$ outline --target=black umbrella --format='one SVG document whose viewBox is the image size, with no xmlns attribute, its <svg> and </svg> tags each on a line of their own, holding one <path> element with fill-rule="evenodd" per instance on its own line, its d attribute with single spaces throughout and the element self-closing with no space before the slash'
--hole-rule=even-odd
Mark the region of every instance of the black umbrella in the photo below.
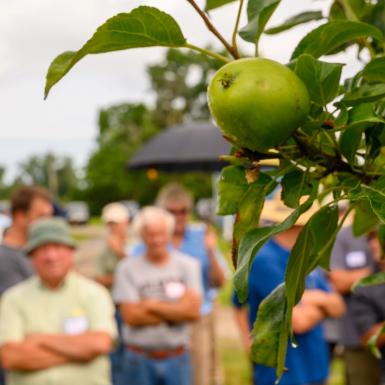
<svg viewBox="0 0 385 385">
<path fill-rule="evenodd" d="M 169 128 L 164 131 L 153 138 L 140 149 L 128 163 L 129 169 L 141 169 L 154 168 L 164 171 L 207 171 L 209 172 L 221 170 L 227 163 L 219 159 L 220 155 L 225 155 L 229 153 L 231 146 L 222 136 L 219 129 L 209 122 L 192 122 Z"/>
</svg>

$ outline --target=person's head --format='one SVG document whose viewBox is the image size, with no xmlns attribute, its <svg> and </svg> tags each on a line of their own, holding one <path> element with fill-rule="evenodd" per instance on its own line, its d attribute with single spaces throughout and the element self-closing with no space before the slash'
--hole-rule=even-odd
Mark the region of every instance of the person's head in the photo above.
<svg viewBox="0 0 385 385">
<path fill-rule="evenodd" d="M 129 213 L 127 209 L 123 204 L 116 202 L 110 203 L 105 206 L 102 211 L 102 218 L 104 222 L 107 226 L 110 232 L 121 237 L 126 237 L 130 221 L 130 217 Z"/>
<path fill-rule="evenodd" d="M 265 224 L 278 224 L 282 222 L 293 213 L 294 209 L 287 207 L 281 199 L 281 191 L 277 190 L 272 199 L 265 201 L 261 216 L 261 221 Z M 274 239 L 283 246 L 289 249 L 293 247 L 296 240 L 303 228 L 303 227 L 317 210 L 318 205 L 313 203 L 313 206 L 299 217 L 294 225 L 289 229 L 274 236 Z"/>
<path fill-rule="evenodd" d="M 385 261 L 384 257 L 385 243 L 385 229 L 381 226 L 371 231 L 367 234 L 368 244 L 370 253 L 374 260 L 381 269 L 381 270 L 385 270 Z"/>
<path fill-rule="evenodd" d="M 62 218 L 46 218 L 35 221 L 28 230 L 28 241 L 25 249 L 27 253 L 31 258 L 32 262 L 37 274 L 44 283 L 49 287 L 54 288 L 60 285 L 72 267 L 74 258 L 74 253 L 75 243 L 71 237 L 67 223 Z"/>
<path fill-rule="evenodd" d="M 44 188 L 37 186 L 26 186 L 18 189 L 11 194 L 11 203 L 10 208 L 13 225 L 26 232 L 28 227 L 35 221 L 41 218 L 52 216 L 53 212 L 52 198 L 50 193 Z"/>
<path fill-rule="evenodd" d="M 175 220 L 173 216 L 163 209 L 155 206 L 150 206 L 143 208 L 134 220 L 133 226 L 136 233 L 140 236 L 147 248 L 147 254 L 149 258 L 155 261 L 160 261 L 165 258 L 168 254 L 167 248 L 174 230 L 175 224 Z"/>
<path fill-rule="evenodd" d="M 156 205 L 166 210 L 170 213 L 175 217 L 175 233 L 180 234 L 184 233 L 186 226 L 188 222 L 188 218 L 193 206 L 193 199 L 191 194 L 181 185 L 177 183 L 170 183 L 161 189 L 156 200 Z"/>
</svg>

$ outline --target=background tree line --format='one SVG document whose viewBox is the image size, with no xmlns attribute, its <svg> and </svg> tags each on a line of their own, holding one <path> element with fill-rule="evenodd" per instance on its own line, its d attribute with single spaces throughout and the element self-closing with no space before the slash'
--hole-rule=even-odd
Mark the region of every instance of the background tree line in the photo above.
<svg viewBox="0 0 385 385">
<path fill-rule="evenodd" d="M 98 128 L 95 148 L 83 170 L 77 170 L 70 157 L 59 157 L 52 153 L 32 155 L 19 164 L 17 175 L 11 183 L 4 183 L 5 168 L 0 167 L 0 199 L 6 199 L 12 189 L 21 184 L 38 184 L 46 187 L 63 203 L 73 200 L 83 200 L 89 203 L 92 214 L 98 214 L 103 206 L 110 201 L 134 199 L 143 205 L 152 202 L 159 188 L 169 181 L 177 179 L 193 191 L 197 198 L 211 196 L 211 176 L 204 173 L 166 174 L 148 175 L 146 171 L 129 171 L 126 166 L 128 161 L 143 144 L 162 130 L 185 121 L 210 119 L 206 98 L 206 90 L 209 78 L 220 66 L 219 62 L 200 54 L 168 49 L 162 61 L 146 68 L 150 84 L 150 91 L 154 100 L 152 104 L 140 102 L 132 103 L 128 102 L 103 108 L 98 113 Z"/>
</svg>

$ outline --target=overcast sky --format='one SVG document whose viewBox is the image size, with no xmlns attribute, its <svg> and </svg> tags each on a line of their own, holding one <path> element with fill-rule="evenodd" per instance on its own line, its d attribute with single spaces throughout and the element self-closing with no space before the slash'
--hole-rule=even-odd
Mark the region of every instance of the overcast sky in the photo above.
<svg viewBox="0 0 385 385">
<path fill-rule="evenodd" d="M 146 64 L 158 62 L 164 51 L 159 48 L 138 49 L 109 54 L 89 56 L 80 62 L 52 91 L 48 99 L 43 102 L 43 91 L 45 74 L 51 60 L 58 54 L 66 50 L 77 50 L 106 19 L 120 12 L 127 12 L 141 4 L 156 6 L 169 13 L 179 22 L 185 35 L 190 43 L 202 46 L 215 41 L 205 30 L 202 23 L 185 0 L 152 1 L 114 0 L 0 0 L 0 163 L 9 169 L 8 177 L 12 177 L 19 161 L 34 153 L 43 153 L 50 150 L 60 154 L 71 155 L 79 166 L 83 165 L 94 145 L 98 109 L 117 103 L 148 100 L 148 85 L 145 73 Z M 262 37 L 261 48 L 263 55 L 285 63 L 299 40 L 309 28 L 315 25 L 298 27 L 279 37 Z M 306 9 L 327 9 L 330 0 L 283 0 L 270 24 L 276 24 L 290 16 Z M 233 4 L 211 13 L 213 21 L 226 37 L 230 37 L 236 10 Z M 351 53 L 344 57 L 339 57 L 338 61 L 349 62 L 344 74 L 350 73 L 356 65 Z M 251 51 L 251 46 L 244 45 L 242 49 Z"/>
</svg>

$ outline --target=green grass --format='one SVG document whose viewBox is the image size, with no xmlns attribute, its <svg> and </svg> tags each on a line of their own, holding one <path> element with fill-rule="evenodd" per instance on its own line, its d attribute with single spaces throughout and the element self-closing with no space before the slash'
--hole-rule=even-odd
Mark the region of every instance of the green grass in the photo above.
<svg viewBox="0 0 385 385">
<path fill-rule="evenodd" d="M 218 342 L 220 360 L 224 378 L 224 385 L 242 385 L 251 384 L 251 366 L 242 347 L 241 346 L 239 341 L 235 341 L 231 339 L 225 339 L 221 338 Z"/>
<path fill-rule="evenodd" d="M 219 352 L 220 360 L 224 376 L 224 385 L 247 385 L 251 384 L 251 367 L 245 354 L 238 341 L 221 339 L 219 342 Z M 335 358 L 332 363 L 328 384 L 329 385 L 345 385 L 344 372 L 344 365 L 341 358 Z"/>
</svg>

